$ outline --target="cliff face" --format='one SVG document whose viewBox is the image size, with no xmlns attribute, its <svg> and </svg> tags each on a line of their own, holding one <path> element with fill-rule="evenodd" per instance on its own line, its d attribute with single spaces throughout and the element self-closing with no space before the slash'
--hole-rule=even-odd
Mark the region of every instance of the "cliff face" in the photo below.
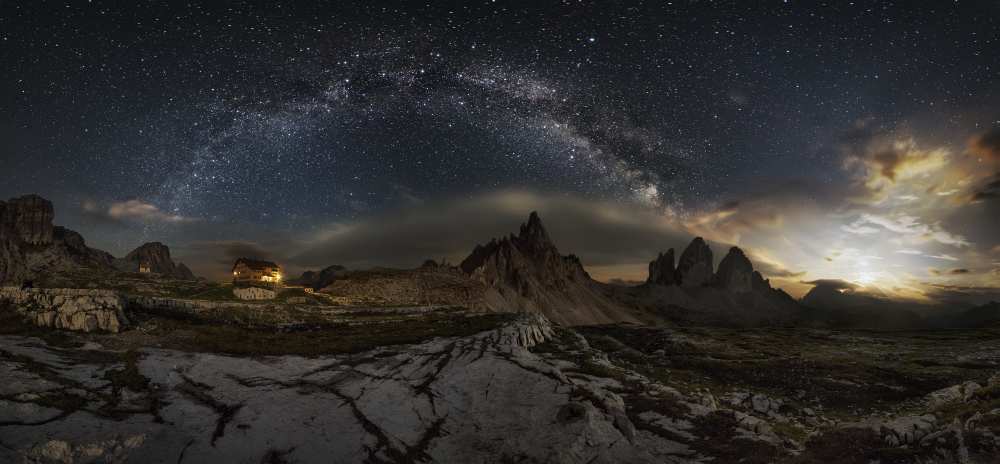
<svg viewBox="0 0 1000 464">
<path fill-rule="evenodd" d="M 0 228 L 5 228 L 17 235 L 22 242 L 33 245 L 46 245 L 53 242 L 53 226 L 54 210 L 51 202 L 37 195 L 26 195 L 21 197 L 10 199 L 6 203 L 0 202 Z"/>
<path fill-rule="evenodd" d="M 59 275 L 81 271 L 114 272 L 118 270 L 137 271 L 139 262 L 148 262 L 153 265 L 154 272 L 177 279 L 195 279 L 191 271 L 182 265 L 175 265 L 170 259 L 169 250 L 164 244 L 152 243 L 140 247 L 122 259 L 116 259 L 110 254 L 104 251 L 88 247 L 82 235 L 67 228 L 53 225 L 54 210 L 51 202 L 36 195 L 27 195 L 0 203 L 0 283 L 19 285 L 27 281 L 36 281 Z"/>
<path fill-rule="evenodd" d="M 739 247 L 732 247 L 729 252 L 720 263 L 715 280 L 718 285 L 727 290 L 738 293 L 746 293 L 753 290 L 755 274 L 752 264 Z M 760 281 L 758 287 L 764 281 L 758 272 L 756 276 Z"/>
<path fill-rule="evenodd" d="M 43 246 L 53 243 L 53 208 L 51 202 L 36 195 L 26 195 L 6 202 L 0 201 L 0 283 L 19 283 L 29 277 L 29 265 L 25 248 L 32 246 Z"/>
<path fill-rule="evenodd" d="M 672 249 L 651 262 L 646 285 L 629 289 L 618 290 L 619 299 L 629 306 L 643 308 L 681 325 L 714 325 L 737 326 L 784 325 L 798 321 L 805 316 L 802 307 L 788 295 L 779 289 L 773 289 L 760 273 L 754 270 L 751 261 L 739 247 L 732 247 L 719 264 L 717 272 L 713 272 L 713 255 L 709 245 L 700 237 L 696 237 L 685 249 L 674 272 L 670 274 L 673 256 Z"/>
<path fill-rule="evenodd" d="M 0 225 L 0 284 L 7 283 L 19 283 L 25 279 L 27 272 L 25 258 L 20 246 L 20 240 L 8 229 Z"/>
<path fill-rule="evenodd" d="M 676 283 L 676 270 L 674 266 L 674 249 L 670 248 L 666 253 L 660 253 L 657 258 L 649 263 L 649 272 L 646 283 L 664 285 L 672 285 Z"/>
<path fill-rule="evenodd" d="M 555 322 L 568 325 L 594 324 L 627 321 L 638 322 L 629 310 L 608 298 L 586 272 L 576 256 L 562 256 L 551 240 L 537 213 L 532 212 L 527 223 L 522 224 L 518 234 L 499 239 L 495 239 L 484 245 L 478 245 L 460 265 L 462 271 L 485 284 L 492 292 L 487 298 L 494 309 L 509 311 L 530 311 L 541 312 Z"/>
<path fill-rule="evenodd" d="M 709 283 L 713 276 L 713 255 L 711 250 L 707 243 L 700 237 L 696 237 L 688 246 L 681 255 L 678 264 L 676 272 L 676 279 L 679 284 L 686 287 L 694 287 L 703 285 Z"/>
</svg>

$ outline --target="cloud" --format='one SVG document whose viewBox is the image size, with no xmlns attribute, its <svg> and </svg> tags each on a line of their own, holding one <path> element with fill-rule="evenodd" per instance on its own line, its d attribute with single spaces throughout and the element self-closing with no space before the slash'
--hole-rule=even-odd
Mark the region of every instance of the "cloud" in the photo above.
<svg viewBox="0 0 1000 464">
<path fill-rule="evenodd" d="M 686 246 L 691 237 L 680 225 L 657 209 L 633 203 L 595 201 L 568 195 L 546 195 L 525 191 L 509 190 L 482 194 L 460 199 L 428 200 L 423 203 L 366 217 L 355 221 L 330 223 L 303 237 L 301 246 L 287 258 L 298 266 L 316 268 L 332 264 L 340 264 L 351 267 L 391 266 L 412 267 L 429 258 L 458 262 L 469 254 L 476 244 L 487 242 L 491 238 L 515 232 L 531 211 L 538 211 L 550 235 L 562 252 L 577 254 L 587 266 L 646 265 L 659 251 Z"/>
<path fill-rule="evenodd" d="M 896 253 L 902 254 L 913 255 L 923 255 L 923 252 L 919 251 L 920 250 L 906 249 L 901 249 L 896 251 Z"/>
<path fill-rule="evenodd" d="M 971 145 L 971 151 L 983 157 L 996 161 L 1000 161 L 1000 127 L 995 127 L 973 138 Z"/>
<path fill-rule="evenodd" d="M 953 256 L 946 254 L 942 254 L 940 255 L 925 255 L 928 257 L 941 260 L 954 261 L 959 261 L 959 259 Z"/>
<path fill-rule="evenodd" d="M 875 225 L 900 235 L 910 243 L 922 243 L 930 241 L 961 248 L 971 246 L 970 242 L 962 236 L 945 231 L 939 224 L 924 224 L 917 217 L 903 213 L 897 213 L 890 215 L 885 215 L 870 213 L 864 213 L 853 223 L 846 227 L 845 231 L 861 229 L 868 230 L 868 225 Z"/>
<path fill-rule="evenodd" d="M 927 270 L 931 274 L 936 276 L 947 275 L 960 275 L 969 274 L 971 271 L 965 268 L 956 268 L 948 270 L 942 270 L 934 268 L 931 268 Z"/>
<path fill-rule="evenodd" d="M 924 149 L 918 146 L 915 140 L 911 137 L 869 134 L 868 138 L 855 140 L 853 144 L 846 148 L 847 153 L 844 159 L 844 168 L 853 173 L 866 190 L 865 195 L 855 199 L 863 203 L 883 201 L 887 196 L 889 190 L 898 184 L 916 178 L 924 178 L 947 167 L 950 159 L 950 152 L 944 148 Z M 913 195 L 902 192 L 899 196 Z"/>
<path fill-rule="evenodd" d="M 867 235 L 874 234 L 878 233 L 881 229 L 870 226 L 863 225 L 863 222 L 857 222 L 853 224 L 840 226 L 842 230 L 849 233 L 861 235 Z"/>
<path fill-rule="evenodd" d="M 805 221 L 809 220 L 839 207 L 840 198 L 843 194 L 837 186 L 817 186 L 812 183 L 791 179 L 769 179 L 756 182 L 752 189 L 745 191 L 713 207 L 688 214 L 683 219 L 683 226 L 693 234 L 717 241 L 727 243 L 743 244 L 748 236 L 756 234 L 772 234 L 800 225 Z"/>
<path fill-rule="evenodd" d="M 980 187 L 973 193 L 971 201 L 975 202 L 1000 199 L 1000 172 L 995 175 L 986 183 Z"/>
<path fill-rule="evenodd" d="M 165 212 L 155 205 L 138 199 L 134 199 L 121 202 L 114 202 L 107 205 L 101 205 L 92 201 L 85 201 L 82 205 L 83 212 L 87 215 L 101 219 L 117 222 L 166 223 L 182 223 L 195 222 L 196 218 Z"/>
<path fill-rule="evenodd" d="M 837 290 L 854 290 L 861 287 L 857 284 L 840 279 L 816 279 L 818 280 L 807 281 L 803 281 L 800 283 L 817 287 L 831 288 Z"/>
<path fill-rule="evenodd" d="M 959 305 L 964 306 L 981 305 L 993 301 L 1000 301 L 1000 287 L 988 286 L 952 285 L 932 283 L 924 283 L 926 288 L 925 293 L 931 300 L 944 304 Z"/>
</svg>

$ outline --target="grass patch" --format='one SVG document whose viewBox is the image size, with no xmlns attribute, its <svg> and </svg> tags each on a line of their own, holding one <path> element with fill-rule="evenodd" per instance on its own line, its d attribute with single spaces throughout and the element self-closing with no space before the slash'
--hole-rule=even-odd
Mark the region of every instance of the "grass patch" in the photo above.
<svg viewBox="0 0 1000 464">
<path fill-rule="evenodd" d="M 424 316 L 375 324 L 328 324 L 316 329 L 286 331 L 271 329 L 258 329 L 201 321 L 187 321 L 165 318 L 151 318 L 147 334 L 158 339 L 160 346 L 185 351 L 212 352 L 243 356 L 286 355 L 314 356 L 328 354 L 361 352 L 384 346 L 417 343 L 436 337 L 465 336 L 496 328 L 514 318 L 513 314 L 487 313 L 473 315 L 432 313 Z"/>
</svg>

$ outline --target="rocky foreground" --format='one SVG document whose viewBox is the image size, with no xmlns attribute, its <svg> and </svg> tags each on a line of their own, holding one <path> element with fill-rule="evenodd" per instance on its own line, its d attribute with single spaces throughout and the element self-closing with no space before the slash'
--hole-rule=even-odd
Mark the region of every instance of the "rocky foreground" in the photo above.
<svg viewBox="0 0 1000 464">
<path fill-rule="evenodd" d="M 525 315 L 495 319 L 487 326 L 402 343 L 387 337 L 381 345 L 338 347 L 327 354 L 234 356 L 230 345 L 210 351 L 193 336 L 177 334 L 198 350 L 178 350 L 186 344 L 158 335 L 158 328 L 170 321 L 136 315 L 136 329 L 120 334 L 83 334 L 30 330 L 0 338 L 0 462 L 500 462 L 885 462 L 996 463 L 1000 439 L 1000 334 L 988 331 L 877 333 L 800 330 L 648 329 L 624 325 L 570 329 L 553 326 L 542 315 Z M 307 331 L 280 334 L 285 339 L 318 346 L 334 334 Z M 256 342 L 246 333 L 236 338 L 266 354 L 273 344 L 263 338 Z M 197 333 L 201 327 L 170 326 L 169 334 Z"/>
</svg>

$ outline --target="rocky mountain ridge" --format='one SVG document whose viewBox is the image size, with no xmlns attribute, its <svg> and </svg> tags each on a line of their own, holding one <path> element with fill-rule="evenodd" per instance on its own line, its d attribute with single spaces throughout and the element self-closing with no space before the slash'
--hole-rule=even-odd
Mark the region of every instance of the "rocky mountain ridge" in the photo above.
<svg viewBox="0 0 1000 464">
<path fill-rule="evenodd" d="M 458 266 L 464 273 L 486 285 L 489 290 L 486 298 L 490 306 L 503 310 L 540 312 L 554 322 L 566 325 L 597 324 L 617 322 L 641 322 L 638 314 L 607 296 L 599 283 L 595 282 L 584 269 L 579 259 L 573 255 L 563 256 L 553 243 L 536 212 L 531 212 L 527 222 L 521 225 L 518 234 L 492 240 L 484 245 L 477 245 L 470 255 Z"/>
<path fill-rule="evenodd" d="M 646 285 L 660 285 L 664 286 L 679 285 L 686 287 L 713 286 L 737 293 L 771 290 L 770 284 L 759 272 L 754 270 L 752 263 L 741 248 L 733 246 L 721 261 L 717 270 L 713 270 L 713 256 L 710 246 L 700 237 L 695 237 L 684 251 L 677 267 L 673 267 L 674 249 L 659 253 L 658 257 L 649 263 L 649 272 Z"/>
<path fill-rule="evenodd" d="M 193 274 L 185 265 L 174 263 L 170 257 L 169 248 L 158 242 L 144 244 L 121 259 L 117 259 L 107 252 L 89 247 L 81 234 L 65 227 L 53 225 L 54 207 L 49 200 L 32 194 L 0 202 L 0 283 L 20 284 L 25 282 L 47 278 L 64 273 L 85 270 L 104 272 L 137 272 L 140 261 L 150 264 L 154 273 L 177 279 L 195 279 Z"/>
<path fill-rule="evenodd" d="M 169 247 L 159 242 L 152 242 L 144 244 L 130 252 L 123 258 L 113 260 L 116 268 L 125 272 L 138 272 L 141 265 L 149 266 L 150 272 L 175 278 L 188 280 L 195 279 L 194 274 L 182 263 L 175 264 L 170 255 Z"/>
</svg>

